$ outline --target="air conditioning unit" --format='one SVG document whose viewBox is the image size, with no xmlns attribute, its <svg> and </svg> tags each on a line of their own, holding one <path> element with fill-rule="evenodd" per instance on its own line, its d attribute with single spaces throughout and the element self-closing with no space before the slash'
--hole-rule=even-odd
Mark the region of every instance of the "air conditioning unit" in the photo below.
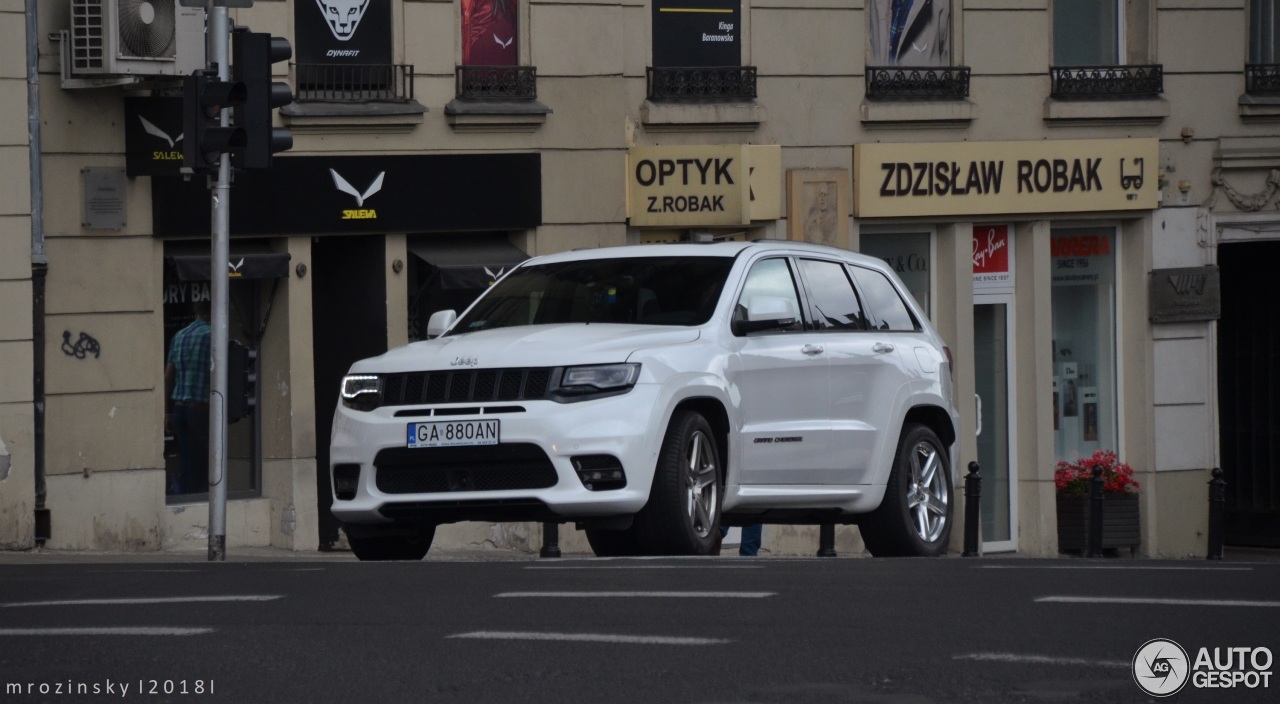
<svg viewBox="0 0 1280 704">
<path fill-rule="evenodd" d="M 69 78 L 130 77 L 140 78 L 184 76 L 205 66 L 205 13 L 203 8 L 180 7 L 177 0 L 71 0 L 70 26 L 62 42 L 63 74 Z"/>
</svg>

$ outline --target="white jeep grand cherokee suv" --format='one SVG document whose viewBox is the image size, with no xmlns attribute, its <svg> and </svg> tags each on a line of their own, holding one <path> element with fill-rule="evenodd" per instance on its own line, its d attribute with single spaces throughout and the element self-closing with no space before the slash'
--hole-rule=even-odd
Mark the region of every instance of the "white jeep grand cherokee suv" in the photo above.
<svg viewBox="0 0 1280 704">
<path fill-rule="evenodd" d="M 894 274 L 881 261 L 844 250 L 792 242 L 762 241 L 630 246 L 569 252 L 530 259 L 507 273 L 462 313 L 434 313 L 428 333 L 439 336 L 355 363 L 343 381 L 331 436 L 333 510 L 359 559 L 422 559 L 439 524 L 467 520 L 577 522 L 597 555 L 697 555 L 712 552 L 720 526 L 759 523 L 856 523 L 872 555 L 930 555 L 946 552 L 953 516 L 954 443 L 957 429 L 948 349 Z"/>
</svg>

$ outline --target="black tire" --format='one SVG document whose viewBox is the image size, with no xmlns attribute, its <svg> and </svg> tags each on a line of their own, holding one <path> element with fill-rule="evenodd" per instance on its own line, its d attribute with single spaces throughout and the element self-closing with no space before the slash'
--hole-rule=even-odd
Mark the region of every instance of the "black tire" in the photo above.
<svg viewBox="0 0 1280 704">
<path fill-rule="evenodd" d="M 869 551 L 876 557 L 906 556 L 913 557 L 935 557 L 947 553 L 954 513 L 953 487 L 947 450 L 934 432 L 925 425 L 909 424 L 903 428 L 895 455 L 893 467 L 881 505 L 859 522 L 860 532 Z"/>
<path fill-rule="evenodd" d="M 382 534 L 372 531 L 348 531 L 348 541 L 355 556 L 361 561 L 419 561 L 429 552 L 434 536 L 436 526 L 425 526 L 416 533 L 404 533 Z"/>
<path fill-rule="evenodd" d="M 586 528 L 585 531 L 588 542 L 597 557 L 626 557 L 643 555 L 644 552 L 631 529 L 625 530 L 610 530 L 590 528 Z"/>
<path fill-rule="evenodd" d="M 633 528 L 635 536 L 646 553 L 657 555 L 711 555 L 719 536 L 719 522 L 722 499 L 722 473 L 718 449 L 712 429 L 704 417 L 693 411 L 681 410 L 674 414 L 667 429 L 656 467 L 649 499 L 644 508 L 637 514 Z"/>
</svg>

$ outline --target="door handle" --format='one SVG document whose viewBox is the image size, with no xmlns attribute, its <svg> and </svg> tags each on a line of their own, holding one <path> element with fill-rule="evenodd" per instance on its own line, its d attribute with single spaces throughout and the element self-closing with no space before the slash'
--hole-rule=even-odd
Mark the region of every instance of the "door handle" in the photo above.
<svg viewBox="0 0 1280 704">
<path fill-rule="evenodd" d="M 801 353 L 808 355 L 816 355 L 821 354 L 825 351 L 822 345 L 807 344 L 801 348 Z"/>
<path fill-rule="evenodd" d="M 873 345 L 872 350 L 877 353 L 886 353 L 891 352 L 896 348 L 891 344 L 882 342 L 878 342 Z"/>
<path fill-rule="evenodd" d="M 982 401 L 981 396 L 975 393 L 976 407 L 976 414 L 977 426 L 975 436 L 980 436 L 982 433 L 983 420 Z"/>
</svg>

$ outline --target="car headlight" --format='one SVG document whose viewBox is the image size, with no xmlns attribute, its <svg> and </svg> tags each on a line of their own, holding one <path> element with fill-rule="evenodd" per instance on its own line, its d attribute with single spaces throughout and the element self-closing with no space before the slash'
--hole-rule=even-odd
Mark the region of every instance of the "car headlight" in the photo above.
<svg viewBox="0 0 1280 704">
<path fill-rule="evenodd" d="M 341 387 L 341 395 L 343 406 L 357 410 L 368 411 L 378 407 L 381 397 L 381 381 L 378 376 L 366 374 L 352 374 L 344 376 Z"/>
<path fill-rule="evenodd" d="M 557 393 L 553 396 L 562 401 L 574 401 L 624 393 L 631 389 L 639 378 L 640 365 L 635 363 L 614 364 L 570 367 L 564 369 Z"/>
</svg>

